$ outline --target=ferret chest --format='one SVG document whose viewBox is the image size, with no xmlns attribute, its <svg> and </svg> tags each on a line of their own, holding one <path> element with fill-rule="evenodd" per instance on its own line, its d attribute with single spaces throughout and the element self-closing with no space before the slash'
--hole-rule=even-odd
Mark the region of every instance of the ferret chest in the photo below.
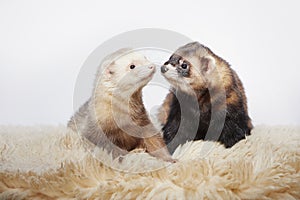
<svg viewBox="0 0 300 200">
<path fill-rule="evenodd" d="M 133 136 L 129 134 L 124 130 L 123 130 L 120 128 L 114 123 L 105 123 L 106 125 L 102 128 L 104 133 L 109 139 L 111 141 L 120 148 L 125 150 L 129 151 L 135 148 L 140 145 L 141 141 L 141 139 Z"/>
</svg>

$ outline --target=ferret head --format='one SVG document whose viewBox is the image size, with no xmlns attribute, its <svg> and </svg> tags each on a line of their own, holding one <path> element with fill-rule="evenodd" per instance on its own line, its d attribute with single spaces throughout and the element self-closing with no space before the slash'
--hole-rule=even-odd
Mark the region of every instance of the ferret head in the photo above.
<svg viewBox="0 0 300 200">
<path fill-rule="evenodd" d="M 103 86 L 107 89 L 111 91 L 117 89 L 123 91 L 121 92 L 126 92 L 131 93 L 145 86 L 152 78 L 155 71 L 155 65 L 150 62 L 145 56 L 138 52 L 134 51 L 130 49 L 122 49 L 107 57 L 101 66 L 102 67 L 101 74 L 99 74 L 98 79 L 96 84 Z"/>
<path fill-rule="evenodd" d="M 185 45 L 176 50 L 175 52 L 169 59 L 161 68 L 161 72 L 164 77 L 171 83 L 173 87 L 182 91 L 189 93 L 196 91 L 200 91 L 209 87 L 216 74 L 216 63 L 219 58 L 208 48 L 204 46 L 197 42 L 193 42 Z"/>
</svg>

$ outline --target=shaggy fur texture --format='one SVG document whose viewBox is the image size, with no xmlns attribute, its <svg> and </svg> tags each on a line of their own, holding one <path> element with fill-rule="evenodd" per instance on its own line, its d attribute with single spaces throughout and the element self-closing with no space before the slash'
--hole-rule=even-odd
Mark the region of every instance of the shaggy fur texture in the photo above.
<svg viewBox="0 0 300 200">
<path fill-rule="evenodd" d="M 97 154 L 109 167 L 90 155 L 89 150 L 94 147 L 86 141 L 82 141 L 77 134 L 62 126 L 56 127 L 22 127 L 0 126 L 0 199 L 109 199 L 256 199 L 300 199 L 300 127 L 271 127 L 261 126 L 255 128 L 246 140 L 242 140 L 230 149 L 226 149 L 221 145 L 215 142 L 205 142 L 201 141 L 189 142 L 177 148 L 173 156 L 179 162 L 172 164 L 159 160 L 143 152 L 133 152 L 125 156 L 121 162 L 111 160 L 111 156 L 99 149 Z"/>
</svg>

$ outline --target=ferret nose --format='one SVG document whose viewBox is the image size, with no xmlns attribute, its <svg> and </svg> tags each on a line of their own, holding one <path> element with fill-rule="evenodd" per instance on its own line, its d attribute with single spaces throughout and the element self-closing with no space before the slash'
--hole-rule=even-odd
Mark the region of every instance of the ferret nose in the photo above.
<svg viewBox="0 0 300 200">
<path fill-rule="evenodd" d="M 149 65 L 148 67 L 149 69 L 153 69 L 155 67 L 153 65 Z"/>
<path fill-rule="evenodd" d="M 164 65 L 162 66 L 161 67 L 161 73 L 164 73 L 168 71 L 169 69 Z"/>
</svg>

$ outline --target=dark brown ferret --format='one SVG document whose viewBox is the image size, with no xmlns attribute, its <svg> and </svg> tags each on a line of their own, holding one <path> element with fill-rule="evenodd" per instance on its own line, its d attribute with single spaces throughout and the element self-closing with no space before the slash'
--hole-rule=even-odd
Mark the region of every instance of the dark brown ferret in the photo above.
<svg viewBox="0 0 300 200">
<path fill-rule="evenodd" d="M 134 52 L 129 49 L 123 49 L 118 51 L 106 58 L 101 67 L 104 71 L 99 70 L 96 79 L 93 95 L 79 110 L 69 121 L 68 126 L 74 130 L 78 131 L 86 138 L 93 143 L 108 150 L 115 157 L 126 154 L 129 151 L 139 148 L 145 149 L 149 154 L 167 161 L 173 161 L 167 149 L 161 134 L 152 124 L 144 107 L 142 97 L 142 89 L 151 79 L 155 71 L 155 66 L 151 63 L 141 54 Z"/>
<path fill-rule="evenodd" d="M 215 54 L 208 48 L 197 42 L 193 42 L 180 47 L 161 68 L 162 75 L 169 81 L 172 86 L 170 92 L 167 96 L 162 106 L 158 117 L 162 122 L 164 137 L 170 151 L 173 152 L 178 145 L 184 143 L 188 140 L 197 140 L 201 139 L 216 140 L 225 145 L 225 147 L 230 147 L 250 134 L 252 127 L 251 119 L 248 115 L 247 102 L 243 86 L 237 74 L 230 66 L 227 62 Z"/>
</svg>

